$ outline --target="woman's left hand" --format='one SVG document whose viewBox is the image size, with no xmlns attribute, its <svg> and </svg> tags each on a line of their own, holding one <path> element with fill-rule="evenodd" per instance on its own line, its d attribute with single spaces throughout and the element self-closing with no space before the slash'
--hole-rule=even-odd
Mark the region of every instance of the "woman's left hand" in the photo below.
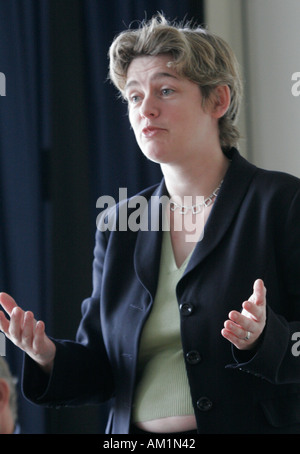
<svg viewBox="0 0 300 454">
<path fill-rule="evenodd" d="M 223 337 L 230 341 L 237 348 L 241 350 L 249 350 L 255 347 L 264 329 L 266 321 L 266 290 L 263 280 L 259 279 L 255 281 L 253 288 L 253 293 L 248 300 L 242 304 L 243 310 L 240 312 L 234 310 L 229 313 L 229 319 L 225 321 L 222 331 Z"/>
</svg>

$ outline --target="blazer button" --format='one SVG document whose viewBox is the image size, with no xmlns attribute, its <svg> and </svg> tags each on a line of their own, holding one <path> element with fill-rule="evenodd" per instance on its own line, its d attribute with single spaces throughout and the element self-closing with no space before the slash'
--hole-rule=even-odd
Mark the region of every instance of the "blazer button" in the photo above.
<svg viewBox="0 0 300 454">
<path fill-rule="evenodd" d="M 194 306 L 190 303 L 183 303 L 179 305 L 180 311 L 180 312 L 183 316 L 187 316 L 191 315 L 194 309 Z"/>
<path fill-rule="evenodd" d="M 198 364 L 201 360 L 202 359 L 200 353 L 197 351 L 191 351 L 186 354 L 186 359 L 189 364 L 194 365 Z"/>
<path fill-rule="evenodd" d="M 212 406 L 213 405 L 211 400 L 207 397 L 201 397 L 197 402 L 197 406 L 199 410 L 205 412 L 211 410 Z"/>
</svg>

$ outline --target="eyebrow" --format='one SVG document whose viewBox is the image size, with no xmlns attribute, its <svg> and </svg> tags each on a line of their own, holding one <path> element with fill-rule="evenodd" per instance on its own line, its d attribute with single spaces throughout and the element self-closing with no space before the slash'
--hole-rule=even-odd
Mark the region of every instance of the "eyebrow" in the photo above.
<svg viewBox="0 0 300 454">
<path fill-rule="evenodd" d="M 166 72 L 158 72 L 160 73 L 156 73 L 151 77 L 151 81 L 153 81 L 164 78 L 172 78 L 176 80 L 178 80 L 178 77 L 170 73 Z M 130 87 L 139 85 L 139 82 L 136 80 L 132 80 L 127 83 L 126 83 L 124 91 L 125 91 Z"/>
</svg>

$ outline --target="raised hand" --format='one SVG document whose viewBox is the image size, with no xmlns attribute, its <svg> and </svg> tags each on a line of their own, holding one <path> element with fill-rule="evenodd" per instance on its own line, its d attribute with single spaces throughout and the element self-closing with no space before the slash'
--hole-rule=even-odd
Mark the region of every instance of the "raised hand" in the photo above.
<svg viewBox="0 0 300 454">
<path fill-rule="evenodd" d="M 9 316 L 10 320 L 7 319 L 4 313 L 0 310 L 0 330 L 3 331 L 7 338 L 24 351 L 43 368 L 46 372 L 50 372 L 52 368 L 56 350 L 55 344 L 49 339 L 45 332 L 45 327 L 44 322 L 35 320 L 33 313 L 30 311 L 23 311 L 16 303 L 12 297 L 4 293 L 0 293 L 0 304 Z"/>
<path fill-rule="evenodd" d="M 240 312 L 234 310 L 229 313 L 229 319 L 225 321 L 222 331 L 222 335 L 239 349 L 242 350 L 249 350 L 255 347 L 264 329 L 266 321 L 266 290 L 263 280 L 259 279 L 255 281 L 253 288 L 253 293 L 248 300 L 242 304 L 243 310 Z"/>
</svg>

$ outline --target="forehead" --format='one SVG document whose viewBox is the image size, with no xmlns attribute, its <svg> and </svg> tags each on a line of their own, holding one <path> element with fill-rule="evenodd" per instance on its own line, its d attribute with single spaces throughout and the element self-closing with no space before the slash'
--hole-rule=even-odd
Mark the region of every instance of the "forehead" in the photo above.
<svg viewBox="0 0 300 454">
<path fill-rule="evenodd" d="M 146 81 L 151 80 L 156 80 L 166 78 L 170 78 L 179 80 L 180 78 L 176 72 L 169 64 L 172 60 L 169 55 L 161 55 L 159 56 L 146 56 L 136 57 L 130 64 L 127 73 L 127 78 L 126 83 L 125 90 L 132 86 L 137 85 Z"/>
</svg>

